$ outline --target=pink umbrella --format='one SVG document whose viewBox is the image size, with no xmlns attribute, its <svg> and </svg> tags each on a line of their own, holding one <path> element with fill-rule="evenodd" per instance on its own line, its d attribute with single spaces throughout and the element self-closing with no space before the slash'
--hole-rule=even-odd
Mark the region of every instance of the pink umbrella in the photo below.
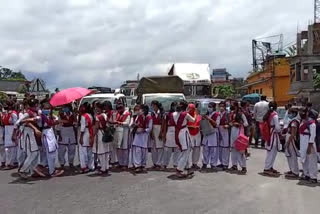
<svg viewBox="0 0 320 214">
<path fill-rule="evenodd" d="M 57 93 L 51 98 L 50 103 L 53 106 L 59 106 L 70 103 L 81 98 L 90 94 L 94 92 L 85 88 L 77 87 L 74 88 L 71 88 L 63 90 Z"/>
</svg>

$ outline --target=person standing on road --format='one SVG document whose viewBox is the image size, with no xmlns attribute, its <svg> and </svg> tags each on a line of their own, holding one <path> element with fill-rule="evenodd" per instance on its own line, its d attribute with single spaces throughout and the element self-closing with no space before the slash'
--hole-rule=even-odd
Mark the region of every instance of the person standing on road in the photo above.
<svg viewBox="0 0 320 214">
<path fill-rule="evenodd" d="M 299 128 L 300 138 L 300 154 L 301 160 L 303 167 L 303 175 L 300 179 L 305 180 L 312 182 L 310 183 L 317 183 L 317 175 L 318 171 L 317 166 L 317 150 L 315 141 L 316 135 L 316 126 L 315 121 L 311 118 L 314 118 L 313 112 L 308 111 L 308 109 L 303 109 L 305 110 L 300 111 L 300 114 L 302 121 Z"/>
<path fill-rule="evenodd" d="M 17 146 L 16 142 L 12 141 L 12 136 L 14 128 L 14 125 L 18 119 L 18 114 L 14 109 L 14 103 L 11 101 L 7 101 L 7 103 L 5 107 L 6 112 L 3 117 L 4 129 L 4 142 L 6 154 L 5 153 L 6 161 L 6 165 L 5 170 L 9 170 L 14 168 L 18 166 L 17 161 Z"/>
<path fill-rule="evenodd" d="M 197 120 L 193 123 L 194 122 L 188 122 L 188 127 L 192 143 L 192 168 L 197 170 L 201 168 L 198 165 L 199 160 L 200 158 L 201 142 L 202 138 L 200 130 L 200 122 L 202 119 L 201 115 L 199 115 L 194 104 L 189 104 L 188 107 L 188 111 L 191 116 Z"/>
<path fill-rule="evenodd" d="M 135 129 L 135 133 L 132 145 L 132 149 L 133 157 L 132 159 L 135 170 L 136 173 L 140 173 L 145 171 L 146 164 L 147 164 L 148 142 L 150 134 L 152 130 L 152 118 L 149 114 L 149 107 L 146 105 L 142 105 L 140 106 L 136 106 L 136 109 L 138 109 L 139 114 L 136 118 L 135 123 L 134 121 L 133 128 Z"/>
<path fill-rule="evenodd" d="M 230 115 L 231 121 L 230 126 L 231 124 L 231 132 L 230 136 L 231 146 L 231 157 L 232 167 L 230 168 L 230 172 L 237 172 L 238 170 L 238 165 L 242 168 L 241 173 L 246 175 L 247 171 L 246 162 L 246 157 L 244 152 L 241 152 L 236 149 L 234 145 L 240 133 L 244 134 L 245 127 L 247 127 L 248 123 L 246 118 L 240 107 L 238 102 L 234 102 L 233 106 L 233 110 Z"/>
<path fill-rule="evenodd" d="M 298 116 L 298 110 L 291 107 L 288 113 L 288 118 L 290 121 L 287 127 L 288 129 L 286 134 L 285 153 L 285 154 L 287 158 L 289 169 L 289 171 L 285 173 L 285 176 L 289 178 L 298 178 L 299 176 L 299 167 L 298 162 L 299 150 L 297 147 L 297 143 L 300 143 L 298 137 L 299 133 L 298 129 L 299 129 L 300 120 Z"/>
<path fill-rule="evenodd" d="M 270 128 L 269 132 L 271 137 L 269 142 L 265 142 L 267 143 L 266 150 L 267 148 L 267 153 L 265 161 L 264 173 L 271 176 L 278 175 L 279 173 L 278 171 L 273 168 L 274 167 L 274 163 L 278 152 L 279 151 L 281 150 L 280 137 L 281 128 L 278 115 L 276 111 L 277 109 L 277 103 L 275 102 L 270 102 L 269 105 L 269 110 L 263 119 L 264 121 L 268 122 Z"/>
<path fill-rule="evenodd" d="M 125 108 L 122 104 L 118 104 L 116 108 L 117 108 L 117 112 L 115 122 L 115 129 L 114 140 L 116 145 L 117 153 L 117 157 L 119 165 L 119 166 L 122 170 L 126 170 L 128 168 L 129 162 L 129 133 L 130 129 L 129 129 L 131 113 L 130 112 L 125 110 Z"/>
<path fill-rule="evenodd" d="M 68 156 L 69 167 L 73 168 L 74 164 L 74 160 L 76 149 L 76 139 L 74 125 L 76 121 L 76 119 L 72 111 L 71 112 L 72 107 L 69 105 L 64 105 L 59 115 L 59 119 L 60 125 L 58 131 L 58 141 L 59 145 L 58 154 L 58 158 L 61 168 L 64 168 L 66 162 L 65 157 L 65 156 L 67 152 Z"/>
<path fill-rule="evenodd" d="M 219 134 L 218 129 L 220 122 L 220 114 L 216 109 L 216 103 L 212 102 L 210 102 L 208 106 L 207 113 L 207 115 L 203 117 L 206 120 L 208 120 L 209 124 L 212 128 L 212 133 L 209 133 L 206 137 L 205 135 L 202 142 L 203 148 L 203 164 L 202 168 L 204 171 L 209 163 L 211 165 L 211 169 L 216 169 L 218 165 L 219 155 Z"/>
<path fill-rule="evenodd" d="M 34 172 L 41 177 L 45 177 L 45 175 L 38 166 L 38 161 L 40 153 L 41 142 L 41 138 L 42 134 L 39 128 L 38 123 L 40 122 L 40 118 L 38 115 L 38 101 L 32 98 L 28 100 L 28 110 L 23 114 L 21 118 L 20 117 L 14 126 L 14 130 L 12 136 L 12 141 L 16 142 L 18 138 L 18 130 L 20 126 L 24 125 L 24 128 L 22 136 L 23 140 L 22 148 L 26 153 L 26 158 L 22 164 L 18 171 L 20 176 L 23 178 L 27 178 L 28 175 L 32 175 Z"/>
<path fill-rule="evenodd" d="M 263 148 L 265 145 L 265 143 L 263 139 L 261 139 L 261 133 L 259 125 L 263 120 L 264 115 L 268 112 L 269 108 L 268 103 L 266 99 L 266 96 L 261 96 L 261 101 L 255 104 L 254 109 L 254 117 L 256 125 L 256 131 L 255 146 L 258 147 L 259 141 L 260 138 L 261 140 L 261 147 Z"/>
<path fill-rule="evenodd" d="M 53 127 L 57 124 L 57 122 L 54 118 L 52 113 L 50 104 L 48 102 L 43 104 L 43 107 L 42 112 L 40 116 L 42 133 L 42 146 L 45 153 L 44 158 L 46 158 L 45 163 L 47 163 L 48 167 L 48 173 L 50 177 L 56 177 L 62 175 L 64 172 L 64 170 L 60 170 L 56 169 L 55 165 L 58 146 L 56 138 Z"/>
<path fill-rule="evenodd" d="M 188 103 L 184 101 L 182 101 L 177 105 L 177 110 L 173 115 L 174 120 L 176 125 L 175 128 L 175 135 L 176 143 L 181 152 L 180 153 L 178 159 L 178 165 L 176 169 L 177 173 L 176 174 L 179 178 L 187 176 L 193 173 L 189 171 L 189 158 L 191 150 L 191 139 L 189 131 L 187 127 L 188 120 L 189 121 L 194 123 L 195 122 L 195 118 L 194 118 L 186 111 L 187 109 Z M 183 174 L 183 173 L 186 168 L 188 170 L 187 174 Z"/>
<path fill-rule="evenodd" d="M 107 125 L 107 115 L 103 113 L 103 104 L 99 103 L 97 103 L 95 109 L 96 115 L 94 128 L 95 132 L 95 138 L 93 148 L 93 152 L 97 157 L 99 161 L 100 165 L 100 168 L 97 174 L 104 175 L 108 174 L 109 168 L 110 149 L 109 147 L 110 143 L 103 142 L 103 138 L 104 130 L 106 129 Z"/>
<path fill-rule="evenodd" d="M 86 173 L 94 169 L 94 161 L 92 152 L 92 148 L 94 141 L 93 125 L 94 123 L 93 118 L 91 114 L 89 114 L 90 111 L 89 106 L 85 105 L 81 105 L 79 110 L 80 116 L 79 114 L 80 118 L 79 147 L 79 156 L 81 169 L 82 173 Z"/>
<path fill-rule="evenodd" d="M 229 112 L 226 111 L 226 107 L 225 102 L 220 102 L 219 107 L 220 111 L 220 115 L 219 134 L 219 158 L 221 166 L 223 170 L 227 170 L 229 166 L 230 154 L 230 125 L 229 127 L 230 120 L 230 116 Z"/>
<path fill-rule="evenodd" d="M 153 167 L 154 169 L 158 170 L 160 169 L 163 162 L 164 144 L 162 137 L 163 131 L 163 109 L 161 104 L 157 101 L 151 101 L 151 106 L 153 110 L 151 113 L 151 115 L 153 123 L 153 128 L 151 134 L 151 148 Z"/>
<path fill-rule="evenodd" d="M 173 117 L 173 113 L 176 111 L 177 103 L 178 102 L 173 102 L 170 107 L 170 111 L 165 117 L 164 137 L 164 155 L 163 166 L 164 170 L 167 168 L 170 162 L 171 157 L 173 156 L 173 165 L 175 169 L 177 166 L 177 161 L 180 151 L 176 144 L 175 135 L 175 122 Z"/>
<path fill-rule="evenodd" d="M 4 137 L 4 127 L 3 118 L 4 114 L 3 110 L 3 106 L 0 103 L 0 160 L 1 164 L 0 169 L 1 169 L 5 168 L 5 164 L 6 158 L 5 154 Z"/>
</svg>

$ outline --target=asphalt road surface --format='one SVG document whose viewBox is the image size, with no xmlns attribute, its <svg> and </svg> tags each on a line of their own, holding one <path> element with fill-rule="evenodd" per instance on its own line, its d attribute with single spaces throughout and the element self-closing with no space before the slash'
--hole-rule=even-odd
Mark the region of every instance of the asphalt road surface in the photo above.
<svg viewBox="0 0 320 214">
<path fill-rule="evenodd" d="M 206 213 L 210 214 L 217 213 L 221 214 L 226 213 L 248 214 L 267 213 L 288 213 L 292 214 L 313 213 L 319 213 L 320 191 L 320 185 L 313 186 L 297 180 L 286 180 L 282 174 L 279 178 L 265 177 L 257 173 L 262 172 L 265 154 L 265 150 L 251 149 L 252 155 L 248 161 L 248 175 L 237 175 L 224 172 L 210 173 L 204 173 L 196 172 L 192 179 L 182 180 L 175 180 L 169 176 L 173 173 L 150 171 L 146 174 L 133 175 L 129 172 L 112 172 L 110 177 L 99 177 L 92 175 L 67 174 L 68 176 L 44 180 L 35 180 L 23 181 L 16 177 L 15 171 L 0 171 L 0 194 L 1 214 L 28 213 L 38 213 L 42 214 L 53 213 L 65 213 L 69 214 L 94 213 L 115 213 L 119 214 L 128 213 L 147 214 L 170 213 L 176 214 L 181 213 Z M 282 172 L 287 171 L 287 164 L 283 153 L 279 153 L 274 167 Z"/>
</svg>

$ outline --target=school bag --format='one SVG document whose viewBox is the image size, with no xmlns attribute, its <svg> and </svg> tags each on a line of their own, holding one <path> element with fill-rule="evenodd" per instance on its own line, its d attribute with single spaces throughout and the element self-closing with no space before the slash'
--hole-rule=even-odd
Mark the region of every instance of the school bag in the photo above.
<svg viewBox="0 0 320 214">
<path fill-rule="evenodd" d="M 270 125 L 271 121 L 276 114 L 276 112 L 272 112 L 269 117 L 267 121 L 264 121 L 259 124 L 259 126 L 261 134 L 262 139 L 267 142 L 268 146 L 270 144 L 271 136 L 271 135 L 270 131 L 271 127 Z"/>
</svg>

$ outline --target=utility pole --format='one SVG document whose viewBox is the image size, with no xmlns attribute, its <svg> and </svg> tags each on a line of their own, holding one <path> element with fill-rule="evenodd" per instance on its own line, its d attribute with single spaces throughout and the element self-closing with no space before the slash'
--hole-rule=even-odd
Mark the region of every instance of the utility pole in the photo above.
<svg viewBox="0 0 320 214">
<path fill-rule="evenodd" d="M 320 0 L 314 0 L 314 23 L 320 23 Z"/>
</svg>

